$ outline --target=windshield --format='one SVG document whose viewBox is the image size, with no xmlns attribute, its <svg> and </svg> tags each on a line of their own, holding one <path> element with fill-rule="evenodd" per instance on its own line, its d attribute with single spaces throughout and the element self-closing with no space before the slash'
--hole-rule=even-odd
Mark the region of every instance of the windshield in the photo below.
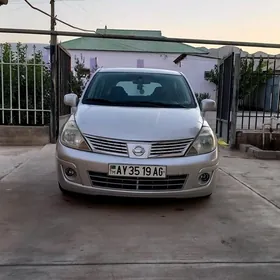
<svg viewBox="0 0 280 280">
<path fill-rule="evenodd" d="M 82 103 L 87 104 L 118 106 L 152 107 L 191 108 L 197 107 L 195 100 L 186 79 L 181 75 L 175 75 L 155 73 L 111 72 L 98 72 L 94 77 L 90 83 L 83 98 Z"/>
</svg>

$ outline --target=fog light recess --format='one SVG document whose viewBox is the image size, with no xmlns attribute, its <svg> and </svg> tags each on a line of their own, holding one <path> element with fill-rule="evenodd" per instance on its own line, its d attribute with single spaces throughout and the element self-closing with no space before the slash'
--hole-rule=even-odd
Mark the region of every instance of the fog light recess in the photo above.
<svg viewBox="0 0 280 280">
<path fill-rule="evenodd" d="M 65 175 L 69 178 L 74 179 L 77 175 L 76 171 L 73 169 L 68 167 L 68 168 L 65 169 Z"/>
<path fill-rule="evenodd" d="M 206 185 L 208 182 L 209 184 L 209 182 L 211 178 L 211 174 L 209 173 L 202 173 L 199 177 L 199 183 L 202 185 Z"/>
</svg>

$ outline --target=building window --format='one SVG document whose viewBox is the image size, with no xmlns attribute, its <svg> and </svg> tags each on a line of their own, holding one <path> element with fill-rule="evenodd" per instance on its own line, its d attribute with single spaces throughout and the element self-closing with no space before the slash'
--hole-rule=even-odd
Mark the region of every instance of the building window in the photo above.
<svg viewBox="0 0 280 280">
<path fill-rule="evenodd" d="M 97 57 L 94 57 L 90 58 L 90 69 L 91 73 L 94 73 L 98 68 L 98 66 Z"/>
<path fill-rule="evenodd" d="M 137 59 L 137 68 L 144 68 L 144 60 L 142 59 Z"/>
</svg>

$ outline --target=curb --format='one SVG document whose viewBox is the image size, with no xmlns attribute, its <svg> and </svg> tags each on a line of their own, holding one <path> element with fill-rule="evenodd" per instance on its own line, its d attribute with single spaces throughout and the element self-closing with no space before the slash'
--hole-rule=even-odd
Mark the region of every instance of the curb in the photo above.
<svg viewBox="0 0 280 280">
<path fill-rule="evenodd" d="M 276 160 L 280 160 L 280 151 L 264 150 L 249 144 L 240 144 L 239 149 L 241 152 L 246 153 L 250 156 L 251 156 L 258 159 L 267 159 Z"/>
</svg>

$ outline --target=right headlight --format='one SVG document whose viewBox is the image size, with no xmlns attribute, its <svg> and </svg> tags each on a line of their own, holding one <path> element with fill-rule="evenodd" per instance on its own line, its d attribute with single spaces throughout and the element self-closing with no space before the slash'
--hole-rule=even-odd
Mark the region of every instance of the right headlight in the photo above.
<svg viewBox="0 0 280 280">
<path fill-rule="evenodd" d="M 209 153 L 216 149 L 217 145 L 217 141 L 215 136 L 211 128 L 206 126 L 204 128 L 203 126 L 200 132 L 196 139 L 188 150 L 188 153 L 187 151 L 186 156 L 200 155 L 203 154 Z"/>
<path fill-rule="evenodd" d="M 89 147 L 84 138 L 79 130 L 74 118 L 70 118 L 65 125 L 62 131 L 60 140 L 63 145 L 73 149 L 81 150 L 86 151 L 91 151 L 90 147 Z"/>
</svg>

